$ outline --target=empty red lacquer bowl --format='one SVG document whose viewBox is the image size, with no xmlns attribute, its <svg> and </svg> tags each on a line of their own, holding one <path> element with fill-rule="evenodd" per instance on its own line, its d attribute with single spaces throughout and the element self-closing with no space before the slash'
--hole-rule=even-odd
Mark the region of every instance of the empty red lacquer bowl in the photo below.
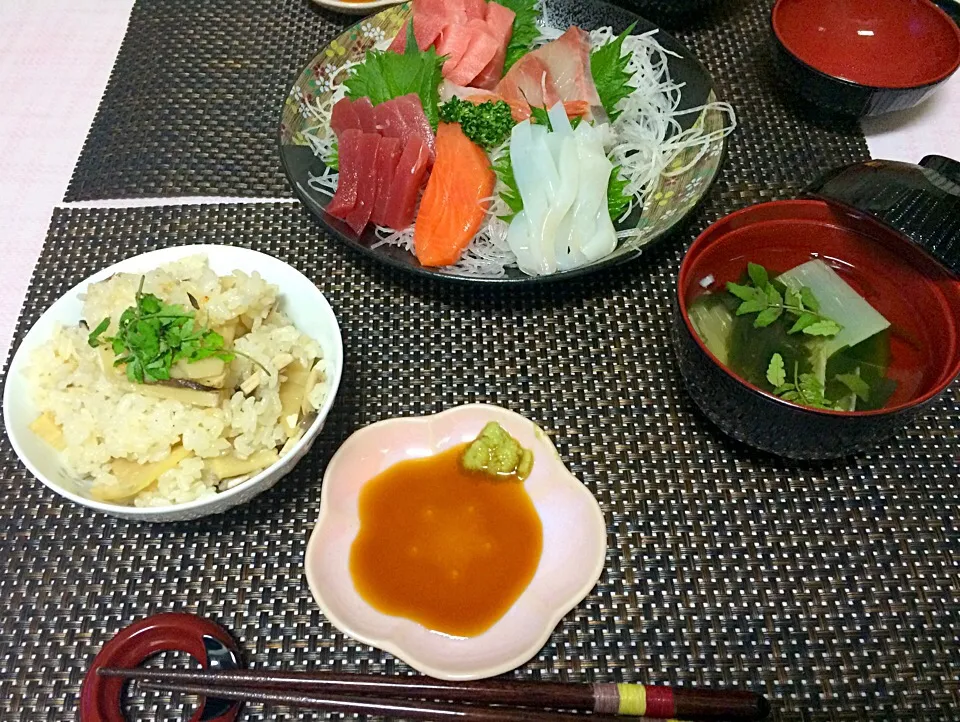
<svg viewBox="0 0 960 722">
<path fill-rule="evenodd" d="M 792 458 L 819 459 L 841 456 L 872 447 L 901 429 L 930 408 L 960 372 L 960 260 L 960 173 L 946 158 L 926 158 L 920 166 L 876 160 L 833 171 L 807 190 L 823 197 L 764 203 L 735 212 L 709 227 L 691 246 L 680 268 L 674 338 L 680 369 L 693 400 L 714 423 L 734 438 L 767 451 Z M 898 384 L 887 404 L 879 410 L 850 412 L 817 410 L 785 401 L 737 376 L 713 355 L 695 331 L 688 312 L 691 302 L 707 291 L 724 293 L 726 281 L 740 281 L 748 262 L 756 262 L 779 274 L 814 258 L 821 258 L 891 323 L 891 353 L 887 376 Z"/>
<path fill-rule="evenodd" d="M 910 107 L 922 101 L 960 67 L 960 28 L 946 13 L 929 0 L 777 0 L 770 17 L 775 38 L 777 66 L 791 92 L 797 92 L 817 108 L 862 117 Z"/>
</svg>

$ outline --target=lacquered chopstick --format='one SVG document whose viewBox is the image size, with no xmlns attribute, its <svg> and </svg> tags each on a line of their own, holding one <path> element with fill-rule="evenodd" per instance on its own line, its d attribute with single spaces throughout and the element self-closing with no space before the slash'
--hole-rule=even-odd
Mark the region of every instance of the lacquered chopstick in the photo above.
<svg viewBox="0 0 960 722">
<path fill-rule="evenodd" d="M 506 707 L 501 708 L 452 704 L 441 704 L 416 700 L 378 699 L 334 695 L 245 689 L 236 687 L 207 684 L 185 684 L 170 682 L 153 682 L 141 681 L 137 684 L 144 689 L 194 694 L 206 697 L 320 710 L 349 714 L 364 714 L 436 722 L 450 721 L 463 722 L 588 722 L 623 722 L 623 718 L 606 715 L 567 714 Z M 658 722 L 648 718 L 640 718 L 649 722 Z"/>
<path fill-rule="evenodd" d="M 241 670 L 224 672 L 197 672 L 136 668 L 132 669 L 100 669 L 102 675 L 193 684 L 209 684 L 290 692 L 341 694 L 354 697 L 375 695 L 380 698 L 425 698 L 464 702 L 589 711 L 597 713 L 684 719 L 693 721 L 726 720 L 733 722 L 749 722 L 764 719 L 771 708 L 765 698 L 752 692 L 668 688 L 629 684 L 596 683 L 592 684 L 537 682 L 497 679 L 464 682 L 440 680 L 427 677 Z"/>
</svg>

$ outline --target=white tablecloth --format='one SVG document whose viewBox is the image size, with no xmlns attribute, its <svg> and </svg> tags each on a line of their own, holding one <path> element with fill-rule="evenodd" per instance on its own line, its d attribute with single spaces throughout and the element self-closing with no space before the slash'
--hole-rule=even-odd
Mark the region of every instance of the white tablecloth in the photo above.
<svg viewBox="0 0 960 722">
<path fill-rule="evenodd" d="M 133 0 L 0 0 L 0 135 L 0 353 L 5 359 L 14 327 L 33 268 L 42 246 L 51 214 L 62 199 L 122 41 Z M 950 81 L 936 96 L 919 108 L 863 123 L 872 156 L 917 162 L 924 155 L 934 153 L 960 158 L 960 134 L 956 131 L 960 108 L 960 76 Z M 156 202 L 148 200 L 131 202 L 140 206 Z"/>
</svg>

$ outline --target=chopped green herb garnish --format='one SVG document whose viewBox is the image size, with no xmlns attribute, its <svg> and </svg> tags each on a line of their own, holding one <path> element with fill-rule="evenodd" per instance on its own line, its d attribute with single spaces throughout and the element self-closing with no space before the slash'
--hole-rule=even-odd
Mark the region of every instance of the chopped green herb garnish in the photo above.
<svg viewBox="0 0 960 722">
<path fill-rule="evenodd" d="M 355 68 L 344 83 L 347 89 L 347 97 L 353 100 L 366 96 L 375 105 L 413 92 L 419 96 L 424 112 L 432 127 L 436 130 L 438 122 L 439 88 L 442 78 L 441 68 L 445 58 L 438 55 L 433 47 L 423 51 L 418 50 L 413 34 L 413 19 L 408 24 L 407 46 L 403 55 L 389 51 L 367 50 L 363 63 Z"/>
<path fill-rule="evenodd" d="M 459 123 L 465 135 L 476 144 L 484 148 L 492 148 L 500 145 L 506 140 L 515 124 L 511 114 L 510 106 L 504 101 L 488 101 L 477 104 L 454 97 L 439 107 L 439 117 L 443 122 Z"/>
<path fill-rule="evenodd" d="M 787 382 L 783 358 L 778 352 L 772 356 L 767 372 L 767 379 L 774 388 L 774 393 L 783 400 L 801 404 L 809 407 L 823 409 L 837 409 L 836 405 L 825 397 L 824 385 L 815 374 L 808 373 L 798 374 L 798 364 L 794 365 L 792 384 Z"/>
<path fill-rule="evenodd" d="M 515 13 L 510 40 L 507 46 L 504 67 L 504 74 L 524 55 L 532 49 L 534 41 L 539 37 L 540 31 L 537 24 L 540 14 L 537 4 L 537 0 L 498 0 L 499 4 L 511 10 Z"/>
<path fill-rule="evenodd" d="M 615 120 L 621 113 L 616 109 L 619 102 L 634 92 L 636 88 L 630 84 L 633 75 L 626 70 L 631 57 L 630 53 L 622 54 L 623 40 L 634 31 L 634 22 L 612 41 L 594 51 L 590 58 L 591 73 L 601 102 L 610 120 Z"/>
<path fill-rule="evenodd" d="M 88 341 L 90 346 L 96 348 L 102 343 L 109 343 L 116 357 L 114 366 L 125 365 L 128 380 L 139 383 L 148 383 L 170 379 L 171 366 L 181 359 L 194 362 L 210 357 L 216 357 L 228 362 L 234 359 L 234 354 L 224 349 L 224 339 L 219 333 L 195 325 L 194 312 L 177 305 L 166 304 L 155 295 L 142 293 L 145 277 L 141 277 L 135 300 L 135 305 L 126 309 L 119 318 L 117 336 L 101 338 L 111 324 L 107 317 L 89 334 Z"/>
</svg>

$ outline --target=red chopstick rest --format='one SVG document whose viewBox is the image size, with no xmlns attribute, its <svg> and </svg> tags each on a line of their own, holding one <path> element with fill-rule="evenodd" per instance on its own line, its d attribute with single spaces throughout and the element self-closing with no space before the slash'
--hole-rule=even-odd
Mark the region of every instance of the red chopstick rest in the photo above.
<svg viewBox="0 0 960 722">
<path fill-rule="evenodd" d="M 225 671 L 242 667 L 238 648 L 226 630 L 211 621 L 183 613 L 163 613 L 146 618 L 125 628 L 106 644 L 96 656 L 83 682 L 79 706 L 79 718 L 81 722 L 126 722 L 121 706 L 121 696 L 125 680 L 118 677 L 105 677 L 98 675 L 101 668 L 135 668 L 150 657 L 165 651 L 180 651 L 189 654 L 208 671 Z M 204 697 L 190 722 L 233 722 L 242 703 Z"/>
</svg>

